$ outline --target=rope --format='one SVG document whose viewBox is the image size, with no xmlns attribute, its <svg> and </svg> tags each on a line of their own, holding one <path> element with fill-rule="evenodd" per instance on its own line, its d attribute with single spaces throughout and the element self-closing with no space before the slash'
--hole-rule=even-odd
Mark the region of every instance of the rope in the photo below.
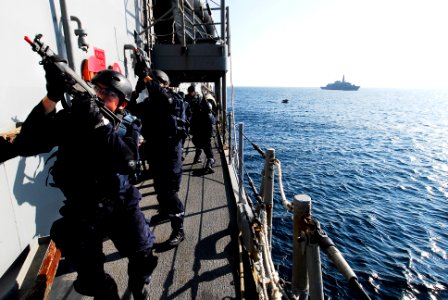
<svg viewBox="0 0 448 300">
<path fill-rule="evenodd" d="M 264 230 L 262 230 L 261 235 L 261 240 L 263 253 L 263 257 L 265 258 L 267 273 L 268 273 L 269 283 L 271 287 L 271 296 L 270 299 L 274 299 L 279 300 L 281 299 L 281 294 L 279 294 L 279 291 L 277 286 L 278 280 L 278 274 L 273 267 L 272 258 L 270 254 L 268 240 L 266 236 L 267 230 L 267 225 L 265 221 L 262 226 Z"/>
<path fill-rule="evenodd" d="M 275 158 L 274 163 L 277 167 L 278 173 L 278 181 L 279 189 L 283 206 L 290 212 L 293 212 L 293 204 L 287 200 L 285 195 L 282 180 L 281 163 L 277 158 L 276 160 Z"/>
<path fill-rule="evenodd" d="M 289 300 L 293 299 L 283 287 L 282 284 L 284 280 L 280 278 L 278 273 L 275 268 L 271 255 L 269 255 L 268 246 L 267 240 L 268 240 L 266 227 L 267 227 L 266 221 L 260 226 L 265 230 L 261 230 L 260 235 L 260 246 L 263 250 L 262 253 L 262 257 L 259 262 L 262 262 L 262 266 L 265 266 L 264 261 L 266 261 L 266 267 L 268 276 L 266 277 L 266 271 L 263 267 L 263 273 L 261 278 L 269 278 L 269 283 L 271 286 L 271 291 L 269 299 L 273 299 L 277 300 L 284 299 Z M 265 282 L 262 283 L 266 286 Z"/>
<path fill-rule="evenodd" d="M 257 251 L 258 260 L 259 264 L 260 272 L 260 277 L 262 281 L 261 284 L 262 286 L 264 299 L 269 299 L 267 289 L 267 287 L 265 283 L 266 274 L 264 266 L 263 257 L 263 252 Z"/>
<path fill-rule="evenodd" d="M 253 234 L 252 239 L 256 247 L 254 251 L 254 257 L 253 272 L 258 275 L 258 280 L 261 286 L 256 286 L 260 295 L 260 299 L 274 299 L 276 300 L 285 299 L 289 300 L 296 299 L 295 296 L 286 291 L 284 286 L 292 283 L 284 281 L 280 278 L 273 262 L 267 236 L 267 229 L 266 218 L 263 218 L 263 214 L 266 214 L 265 208 L 262 202 L 262 198 L 258 192 L 253 181 L 245 167 L 244 170 L 247 177 L 249 184 L 254 194 L 259 205 L 256 213 L 254 210 L 255 218 L 253 226 L 258 222 L 257 226 L 259 234 Z M 294 209 L 293 204 L 287 200 L 284 190 L 281 163 L 279 159 L 273 159 L 268 163 L 273 164 L 277 167 L 279 193 L 280 193 L 282 204 L 287 211 L 292 213 Z M 364 299 L 370 299 L 358 282 L 355 275 L 349 281 L 350 287 L 356 291 Z M 258 153 L 265 159 L 265 155 L 259 146 L 254 143 L 242 132 L 243 138 L 249 142 Z M 235 130 L 233 130 L 234 146 L 237 149 L 236 129 L 235 124 L 232 124 Z M 309 224 L 310 215 L 305 217 L 304 223 Z M 238 157 L 239 153 L 236 151 L 234 157 Z M 346 277 L 343 271 L 339 271 Z M 247 202 L 251 205 L 251 200 Z M 319 244 L 322 250 L 324 248 Z"/>
<path fill-rule="evenodd" d="M 254 242 L 261 251 L 256 251 L 257 262 L 254 269 L 257 274 L 260 281 L 262 293 L 263 294 L 261 299 L 271 299 L 278 300 L 285 299 L 289 300 L 293 299 L 283 287 L 282 285 L 283 281 L 276 270 L 270 254 L 267 235 L 267 225 L 265 221 L 260 223 L 260 219 L 266 220 L 266 218 L 256 218 L 259 222 L 258 227 L 257 225 L 259 235 L 254 235 Z M 261 215 L 266 212 L 260 211 Z"/>
<path fill-rule="evenodd" d="M 272 299 L 276 300 L 287 299 L 293 299 L 285 290 L 282 285 L 282 280 L 277 272 L 270 253 L 270 249 L 267 236 L 267 229 L 266 218 L 260 218 L 260 216 L 254 216 L 259 223 L 260 228 L 259 233 L 259 239 L 256 234 L 253 237 L 254 244 L 257 244 L 260 251 L 255 251 L 258 262 L 254 264 L 254 271 L 258 274 L 260 282 L 260 299 Z M 277 159 L 274 159 L 269 162 L 277 166 L 278 174 L 278 184 L 283 206 L 289 211 L 293 212 L 293 205 L 286 198 L 284 191 L 282 180 L 281 162 Z M 262 198 L 256 188 L 254 182 L 250 176 L 246 168 L 244 168 L 245 175 L 247 178 L 249 185 L 255 196 L 257 203 L 262 206 Z M 260 154 L 262 158 L 265 158 L 265 154 L 258 145 L 253 142 L 243 133 L 242 134 L 243 138 L 249 142 L 256 151 Z M 232 123 L 234 129 L 232 137 L 234 141 L 233 146 L 237 150 L 237 131 L 236 124 Z M 238 163 L 238 151 L 235 151 L 233 156 Z M 258 212 L 262 214 L 266 212 L 262 209 Z M 251 203 L 252 201 L 247 201 L 253 210 Z M 232 112 L 234 107 L 232 102 Z"/>
<path fill-rule="evenodd" d="M 293 207 L 292 203 L 288 201 L 284 192 L 282 177 L 281 164 L 280 160 L 276 159 L 269 163 L 272 163 L 277 166 L 278 174 L 278 180 L 279 190 L 283 206 L 290 212 L 293 212 Z M 246 169 L 245 168 L 245 173 L 248 179 L 249 183 L 250 186 L 253 191 L 258 202 L 260 203 L 262 202 L 261 197 L 256 189 L 253 181 L 249 175 Z M 263 158 L 266 157 L 264 153 L 258 145 L 253 142 L 243 133 L 242 135 L 253 147 Z M 235 144 L 234 142 L 235 148 L 237 144 L 236 141 L 236 128 L 234 123 L 234 130 L 233 130 L 235 138 Z"/>
</svg>

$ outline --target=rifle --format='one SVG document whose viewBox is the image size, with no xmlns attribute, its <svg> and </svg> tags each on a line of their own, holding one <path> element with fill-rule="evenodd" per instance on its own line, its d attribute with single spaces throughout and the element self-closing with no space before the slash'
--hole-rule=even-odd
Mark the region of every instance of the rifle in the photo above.
<svg viewBox="0 0 448 300">
<path fill-rule="evenodd" d="M 65 84 L 65 91 L 74 99 L 85 97 L 94 98 L 102 114 L 110 120 L 114 128 L 117 129 L 121 121 L 114 113 L 104 106 L 104 103 L 98 100 L 95 90 L 69 67 L 66 62 L 60 61 L 56 62 L 55 59 L 56 54 L 45 44 L 41 40 L 43 34 L 37 34 L 33 41 L 27 36 L 24 37 L 25 41 L 31 45 L 33 51 L 38 53 L 42 58 L 41 65 L 48 63 L 52 63 L 63 73 Z M 62 100 L 62 104 L 65 109 L 71 109 L 71 103 L 65 99 Z"/>
<path fill-rule="evenodd" d="M 128 64 L 126 53 L 127 50 L 131 50 L 132 52 L 131 58 L 133 58 L 134 71 L 134 75 L 138 75 L 135 72 L 135 66 L 139 64 L 144 64 L 149 70 L 150 60 L 145 52 L 142 48 L 143 41 L 139 38 L 137 31 L 134 30 L 134 38 L 135 46 L 132 44 L 125 44 L 123 48 L 124 61 L 125 69 L 125 73 L 126 77 L 129 75 Z"/>
<path fill-rule="evenodd" d="M 136 47 L 132 50 L 134 50 L 135 60 L 135 65 L 140 64 L 145 64 L 149 71 L 150 69 L 150 61 L 142 48 L 143 41 L 140 39 L 138 34 L 134 29 L 134 41 L 136 45 Z"/>
</svg>

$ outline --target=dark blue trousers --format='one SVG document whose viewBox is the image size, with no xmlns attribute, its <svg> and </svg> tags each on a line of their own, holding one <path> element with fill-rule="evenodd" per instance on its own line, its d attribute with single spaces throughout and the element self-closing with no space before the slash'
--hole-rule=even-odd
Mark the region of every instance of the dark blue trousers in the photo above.
<svg viewBox="0 0 448 300">
<path fill-rule="evenodd" d="M 153 270 L 145 260 L 152 251 L 155 238 L 146 222 L 145 218 L 139 207 L 140 194 L 137 189 L 131 186 L 117 199 L 82 199 L 67 199 L 64 206 L 61 210 L 62 217 L 53 223 L 50 234 L 57 247 L 61 250 L 61 254 L 72 263 L 78 273 L 78 277 L 93 282 L 103 280 L 104 276 L 104 256 L 102 248 L 104 238 L 109 237 L 113 242 L 122 257 L 129 257 L 129 264 L 134 266 L 129 273 L 129 278 L 138 281 L 146 280 L 151 274 Z"/>
</svg>

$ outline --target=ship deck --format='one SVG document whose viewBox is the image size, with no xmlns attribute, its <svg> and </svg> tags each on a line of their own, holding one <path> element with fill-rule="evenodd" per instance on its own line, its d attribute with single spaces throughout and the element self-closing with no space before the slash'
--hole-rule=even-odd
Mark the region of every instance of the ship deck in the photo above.
<svg viewBox="0 0 448 300">
<path fill-rule="evenodd" d="M 202 164 L 192 164 L 194 153 L 194 147 L 190 141 L 186 140 L 184 152 L 186 155 L 183 167 L 182 185 L 179 194 L 185 205 L 185 225 L 186 239 L 177 247 L 171 248 L 165 243 L 171 232 L 171 227 L 169 222 L 152 227 L 156 236 L 155 254 L 159 258 L 158 265 L 153 274 L 150 285 L 150 299 L 234 299 L 239 298 L 239 281 L 237 272 L 239 263 L 238 254 L 236 212 L 234 198 L 226 172 L 226 161 L 217 137 L 212 143 L 216 162 L 214 169 L 216 173 L 206 174 L 201 173 Z M 117 282 L 121 299 L 133 299 L 127 287 L 127 258 L 121 258 L 110 240 L 104 240 L 104 250 L 106 257 L 105 269 Z M 62 259 L 48 298 L 49 299 L 91 299 L 91 297 L 82 296 L 76 293 L 73 288 L 73 282 L 76 278 L 76 273 L 66 269 Z M 147 218 L 157 214 L 158 205 L 151 180 L 146 180 L 136 185 L 142 193 L 141 209 Z"/>
</svg>

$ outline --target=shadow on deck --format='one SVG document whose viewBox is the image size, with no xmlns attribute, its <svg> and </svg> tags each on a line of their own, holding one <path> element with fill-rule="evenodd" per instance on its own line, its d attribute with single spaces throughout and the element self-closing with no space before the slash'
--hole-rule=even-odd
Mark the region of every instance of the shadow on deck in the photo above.
<svg viewBox="0 0 448 300">
<path fill-rule="evenodd" d="M 173 248 L 167 247 L 165 242 L 171 233 L 171 227 L 169 222 L 157 225 L 153 227 L 156 238 L 155 253 L 159 258 L 159 263 L 153 274 L 150 286 L 150 299 L 235 299 L 240 298 L 239 278 L 237 273 L 239 261 L 238 254 L 236 209 L 225 171 L 226 163 L 216 138 L 213 147 L 216 162 L 213 174 L 203 174 L 202 170 L 203 164 L 192 164 L 194 153 L 194 147 L 190 141 L 186 140 L 184 152 L 186 155 L 183 167 L 183 173 L 181 189 L 179 194 L 185 205 L 185 219 L 184 223 L 186 238 L 178 247 Z M 121 299 L 132 299 L 131 293 L 127 288 L 127 258 L 121 258 L 110 240 L 105 240 L 104 245 L 104 251 L 106 255 L 106 271 L 113 276 L 118 285 Z M 72 283 L 77 274 L 65 268 L 62 260 L 48 299 L 91 299 L 74 292 Z M 146 217 L 155 216 L 158 207 L 151 179 L 137 184 L 143 196 L 141 203 L 142 210 Z"/>
</svg>

